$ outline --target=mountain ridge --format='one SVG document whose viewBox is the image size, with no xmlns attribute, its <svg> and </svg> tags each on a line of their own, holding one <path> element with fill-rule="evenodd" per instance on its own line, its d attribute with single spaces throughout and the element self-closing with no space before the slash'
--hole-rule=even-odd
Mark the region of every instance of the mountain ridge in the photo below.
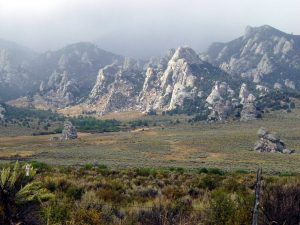
<svg viewBox="0 0 300 225">
<path fill-rule="evenodd" d="M 164 56 L 146 61 L 136 60 L 118 55 L 102 50 L 92 43 L 82 42 L 72 44 L 58 50 L 44 53 L 40 55 L 26 68 L 30 72 L 36 83 L 31 94 L 10 102 L 10 104 L 28 107 L 62 109 L 69 107 L 77 108 L 82 113 L 103 115 L 110 112 L 135 110 L 147 113 L 151 111 L 168 111 L 178 113 L 197 113 L 203 115 L 211 120 L 223 120 L 234 114 L 238 115 L 242 114 L 243 118 L 253 118 L 249 115 L 260 116 L 256 104 L 261 105 L 262 95 L 270 97 L 270 93 L 277 90 L 287 90 L 297 92 L 297 88 L 300 84 L 299 74 L 300 68 L 300 37 L 282 32 L 267 25 L 259 27 L 247 27 L 243 36 L 226 43 L 215 43 L 211 45 L 206 53 L 198 54 L 192 49 L 187 46 L 169 50 Z M 242 100 L 239 93 L 247 87 L 246 93 Z"/>
</svg>

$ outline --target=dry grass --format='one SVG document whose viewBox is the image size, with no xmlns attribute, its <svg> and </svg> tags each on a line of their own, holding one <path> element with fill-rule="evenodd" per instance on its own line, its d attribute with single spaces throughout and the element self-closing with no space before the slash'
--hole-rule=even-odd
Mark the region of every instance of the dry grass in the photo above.
<svg viewBox="0 0 300 225">
<path fill-rule="evenodd" d="M 262 120 L 247 123 L 237 122 L 229 122 L 221 124 L 210 124 L 202 123 L 190 124 L 185 122 L 187 118 L 181 117 L 181 123 L 167 125 L 135 130 L 131 132 L 105 133 L 99 134 L 79 134 L 79 139 L 72 141 L 52 141 L 48 140 L 54 135 L 44 136 L 32 136 L 0 137 L 0 150 L 13 154 L 18 154 L 27 151 L 33 151 L 33 159 L 52 164 L 67 165 L 73 165 L 91 163 L 95 161 L 114 167 L 138 167 L 142 166 L 167 167 L 172 166 L 189 168 L 210 167 L 217 167 L 230 170 L 244 169 L 254 171 L 259 165 L 269 172 L 300 172 L 300 110 L 298 109 L 291 113 L 276 113 L 266 114 Z M 280 134 L 288 147 L 296 150 L 296 154 L 292 155 L 265 153 L 259 153 L 251 151 L 257 138 L 257 129 L 262 126 Z M 157 117 L 144 117 L 152 121 L 170 120 L 170 117 L 155 116 Z"/>
</svg>

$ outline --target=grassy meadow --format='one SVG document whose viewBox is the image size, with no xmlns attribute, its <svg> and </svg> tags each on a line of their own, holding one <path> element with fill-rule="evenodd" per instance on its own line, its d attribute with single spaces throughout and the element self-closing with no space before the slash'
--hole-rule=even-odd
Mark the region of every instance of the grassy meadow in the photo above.
<svg viewBox="0 0 300 225">
<path fill-rule="evenodd" d="M 300 173 L 300 109 L 296 108 L 292 113 L 276 112 L 266 113 L 261 120 L 250 122 L 229 121 L 224 123 L 206 123 L 202 122 L 188 123 L 189 116 L 143 116 L 142 119 L 147 120 L 149 127 L 140 127 L 126 131 L 106 133 L 79 133 L 79 139 L 70 141 L 51 141 L 50 138 L 60 134 L 50 135 L 33 136 L 27 135 L 29 131 L 16 128 L 2 128 L 0 140 L 0 162 L 18 159 L 39 161 L 54 165 L 84 165 L 90 163 L 104 164 L 113 168 L 154 167 L 180 167 L 188 169 L 193 169 L 205 167 L 209 168 L 216 167 L 228 171 L 244 170 L 253 171 L 260 165 L 266 173 Z M 256 132 L 262 125 L 271 131 L 278 132 L 286 144 L 288 148 L 296 150 L 296 154 L 290 155 L 267 153 L 259 153 L 252 150 L 254 144 L 258 138 Z M 4 129 L 11 129 L 4 136 Z M 118 120 L 118 114 L 110 117 Z M 124 115 L 121 115 L 122 121 L 125 122 Z"/>
</svg>

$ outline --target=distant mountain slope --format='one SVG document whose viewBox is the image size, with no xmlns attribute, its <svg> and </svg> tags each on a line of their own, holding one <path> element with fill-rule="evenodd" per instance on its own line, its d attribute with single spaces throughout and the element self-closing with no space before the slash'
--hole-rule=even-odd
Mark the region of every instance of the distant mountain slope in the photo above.
<svg viewBox="0 0 300 225">
<path fill-rule="evenodd" d="M 247 27 L 243 36 L 227 43 L 215 43 L 210 46 L 205 54 L 201 54 L 201 58 L 220 67 L 227 72 L 234 75 L 248 78 L 256 83 L 264 83 L 269 86 L 273 86 L 275 83 L 292 88 L 300 85 L 300 36 L 298 35 L 287 34 L 272 27 L 267 25 L 259 27 Z"/>
<path fill-rule="evenodd" d="M 300 85 L 300 36 L 287 34 L 269 26 L 256 27 L 258 28 L 247 27 L 245 35 L 227 43 L 215 43 L 208 49 L 207 53 L 199 55 L 190 47 L 180 47 L 176 49 L 172 49 L 164 56 L 160 58 L 153 58 L 146 62 L 123 57 L 100 49 L 94 44 L 84 42 L 73 44 L 59 50 L 44 53 L 36 56 L 20 71 L 14 71 L 14 77 L 25 77 L 15 82 L 28 89 L 26 95 L 13 100 L 8 103 L 15 106 L 58 110 L 75 115 L 84 114 L 90 115 L 95 114 L 101 115 L 110 112 L 135 110 L 147 113 L 163 112 L 172 114 L 177 113 L 197 114 L 197 119 L 224 120 L 230 116 L 244 120 L 251 120 L 261 116 L 261 112 L 266 108 L 290 110 L 291 106 L 289 96 L 299 96 L 297 89 Z M 6 93 L 15 92 L 13 88 Z M 25 81 L 30 81 L 27 87 Z M 10 65 L 18 65 L 16 62 Z"/>
<path fill-rule="evenodd" d="M 70 45 L 56 51 L 50 51 L 39 55 L 29 62 L 28 73 L 30 74 L 30 78 L 34 81 L 32 85 L 28 90 L 28 98 L 37 99 L 38 103 L 33 103 L 33 106 L 41 103 L 42 101 L 44 105 L 59 107 L 65 107 L 76 102 L 81 98 L 87 96 L 94 84 L 99 70 L 106 65 L 114 63 L 119 64 L 123 63 L 123 57 L 103 50 L 90 43 L 83 42 Z"/>
<path fill-rule="evenodd" d="M 23 94 L 26 94 L 28 90 L 32 83 L 32 79 L 30 82 L 30 74 L 28 68 L 29 62 L 38 54 L 29 49 L 19 45 L 15 43 L 0 39 L 0 100 L 6 100 L 15 98 Z"/>
</svg>

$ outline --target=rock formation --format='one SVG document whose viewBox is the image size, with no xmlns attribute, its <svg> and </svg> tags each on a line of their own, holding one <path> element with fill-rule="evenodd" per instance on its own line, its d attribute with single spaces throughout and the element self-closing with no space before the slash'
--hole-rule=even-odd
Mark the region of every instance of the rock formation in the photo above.
<svg viewBox="0 0 300 225">
<path fill-rule="evenodd" d="M 245 31 L 244 35 L 227 43 L 215 43 L 210 46 L 206 54 L 202 54 L 201 58 L 218 66 L 228 73 L 237 76 L 239 76 L 250 79 L 256 83 L 263 83 L 261 82 L 273 83 L 287 79 L 289 79 L 294 82 L 294 85 L 286 85 L 292 88 L 300 83 L 296 78 L 300 67 L 300 53 L 299 55 L 300 40 L 297 35 L 288 34 L 267 25 L 259 27 L 252 27 L 248 26 Z"/>
<path fill-rule="evenodd" d="M 266 128 L 262 127 L 257 131 L 258 136 L 260 139 L 255 145 L 254 150 L 261 152 L 277 152 L 281 153 L 290 154 L 294 152 L 295 151 L 286 148 L 284 143 L 276 133 L 272 133 L 267 130 Z"/>
<path fill-rule="evenodd" d="M 218 121 L 216 120 L 222 121 L 226 119 L 231 113 L 234 107 L 232 103 L 232 100 L 235 94 L 235 93 L 226 82 L 221 82 L 217 81 L 213 87 L 211 92 L 207 98 L 206 97 L 206 101 L 209 105 L 209 108 L 211 108 L 211 112 L 209 116 L 208 115 L 208 120 L 213 121 Z"/>
<path fill-rule="evenodd" d="M 166 57 L 161 60 L 160 59 L 158 64 L 153 63 L 148 65 L 146 72 L 145 81 L 141 92 L 139 96 L 139 103 L 142 109 L 146 111 L 153 109 L 156 110 L 173 110 L 178 108 L 181 109 L 186 101 L 194 102 L 198 99 L 204 99 L 208 96 L 207 92 L 212 85 L 214 84 L 213 77 L 221 80 L 225 78 L 226 74 L 219 69 L 201 60 L 194 50 L 188 47 L 181 47 L 175 50 L 170 50 Z"/>
<path fill-rule="evenodd" d="M 76 129 L 70 121 L 65 121 L 64 124 L 64 128 L 62 132 L 61 140 L 65 140 L 76 139 L 77 137 L 77 133 Z"/>
<path fill-rule="evenodd" d="M 96 83 L 90 93 L 87 103 L 94 110 L 100 114 L 117 111 L 128 111 L 137 109 L 137 99 L 139 94 L 142 87 L 143 79 L 143 75 L 138 66 L 136 62 L 132 60 L 130 61 L 126 60 L 123 66 L 119 66 L 115 64 L 109 65 L 100 70 L 96 80 Z"/>
<path fill-rule="evenodd" d="M 257 109 L 253 100 L 253 98 L 250 98 L 250 99 L 245 102 L 244 101 L 243 107 L 241 112 L 241 116 L 240 120 L 243 121 L 249 121 L 254 120 L 260 117 L 261 115 L 259 111 Z"/>
<path fill-rule="evenodd" d="M 4 119 L 4 115 L 5 109 L 0 103 L 0 120 L 3 120 Z"/>
<path fill-rule="evenodd" d="M 247 27 L 243 36 L 228 43 L 217 43 L 212 45 L 205 54 L 199 55 L 192 49 L 188 47 L 180 47 L 176 50 L 172 49 L 163 57 L 153 58 L 148 61 L 137 61 L 130 58 L 118 56 L 102 50 L 90 43 L 78 43 L 70 45 L 56 51 L 51 51 L 41 54 L 35 54 L 34 58 L 22 57 L 7 48 L 2 48 L 0 39 L 0 99 L 14 98 L 7 102 L 14 106 L 56 110 L 68 114 L 95 113 L 102 114 L 114 112 L 137 110 L 143 112 L 152 112 L 171 111 L 171 113 L 196 113 L 207 116 L 209 113 L 209 120 L 223 120 L 233 114 L 243 120 L 251 120 L 259 117 L 256 105 L 262 110 L 266 107 L 271 107 L 276 110 L 282 108 L 277 101 L 272 105 L 273 98 L 285 91 L 296 93 L 300 82 L 298 78 L 300 66 L 300 40 L 298 36 L 284 33 L 269 26 Z M 22 97 L 15 91 L 8 84 L 15 83 L 23 87 Z M 30 88 L 24 88 L 25 81 L 31 81 Z M 14 92 L 19 98 L 12 97 Z M 273 93 L 274 89 L 281 90 Z M 16 61 L 11 60 L 17 57 Z"/>
<path fill-rule="evenodd" d="M 67 73 L 66 71 L 62 73 L 59 73 L 55 71 L 50 77 L 47 83 L 42 82 L 40 85 L 40 94 L 45 100 L 46 101 L 55 106 L 58 107 L 62 108 L 74 103 L 79 99 L 77 97 L 80 93 L 79 86 L 76 80 L 68 78 L 70 77 Z"/>
</svg>

